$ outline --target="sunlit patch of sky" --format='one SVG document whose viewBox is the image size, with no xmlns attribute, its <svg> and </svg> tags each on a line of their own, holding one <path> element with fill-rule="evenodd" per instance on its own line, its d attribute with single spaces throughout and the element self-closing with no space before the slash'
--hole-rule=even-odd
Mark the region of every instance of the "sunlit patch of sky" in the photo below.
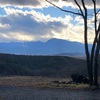
<svg viewBox="0 0 100 100">
<path fill-rule="evenodd" d="M 39 9 L 34 9 L 35 11 L 43 13 L 45 15 L 50 15 L 52 17 L 56 17 L 56 18 L 60 17 L 65 18 L 65 16 L 70 16 L 74 19 L 70 21 L 71 23 L 76 24 L 76 21 L 75 23 L 74 18 L 78 15 L 71 14 L 67 12 L 62 11 L 59 9 L 55 7 L 51 7 L 47 8 Z M 61 9 L 66 10 L 70 10 L 71 12 L 71 10 L 75 12 L 78 12 L 78 10 L 76 10 L 70 7 L 64 7 Z"/>
<path fill-rule="evenodd" d="M 69 13 L 63 12 L 60 10 L 54 7 L 48 7 L 50 8 L 39 9 L 35 9 L 35 11 L 38 11 L 43 13 L 44 15 L 48 15 L 49 14 L 53 17 L 59 17 L 59 16 L 63 18 L 64 18 L 66 14 L 67 14 Z"/>
<path fill-rule="evenodd" d="M 6 13 L 3 8 L 0 7 L 0 16 L 5 16 L 6 14 Z"/>
<path fill-rule="evenodd" d="M 45 15 L 50 15 L 52 17 L 60 17 L 65 18 L 66 15 L 69 15 L 73 17 L 73 18 L 77 16 L 77 15 L 72 14 L 65 12 L 64 12 L 59 9 L 55 7 L 50 7 L 41 9 L 37 8 L 33 8 L 25 7 L 20 8 L 16 6 L 17 7 L 13 6 L 6 6 L 6 8 L 8 8 L 13 9 L 11 8 L 19 10 L 28 11 L 35 10 L 37 12 L 43 13 Z M 70 10 L 71 12 L 71 10 L 77 12 L 79 11 L 77 10 L 76 10 L 70 7 L 63 7 L 62 9 L 66 10 Z M 6 15 L 6 12 L 5 12 L 4 8 L 0 8 L 0 15 Z"/>
</svg>

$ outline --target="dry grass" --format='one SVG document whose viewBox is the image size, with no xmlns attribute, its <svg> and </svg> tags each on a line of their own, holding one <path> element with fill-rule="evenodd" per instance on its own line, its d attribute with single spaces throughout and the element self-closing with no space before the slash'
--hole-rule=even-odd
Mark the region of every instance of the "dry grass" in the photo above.
<svg viewBox="0 0 100 100">
<path fill-rule="evenodd" d="M 54 81 L 65 82 L 67 83 L 69 80 L 70 79 L 62 78 L 51 78 L 36 76 L 32 77 L 28 76 L 15 76 L 11 77 L 0 77 L 0 85 L 2 86 L 6 86 L 21 87 L 30 87 L 35 88 L 33 87 L 38 88 L 36 87 L 41 88 L 58 88 L 73 89 L 85 89 L 89 87 L 88 85 L 82 84 L 62 84 L 54 83 Z"/>
<path fill-rule="evenodd" d="M 51 78 L 36 76 L 33 77 L 29 76 L 14 76 L 12 77 L 0 77 L 0 85 L 7 86 L 21 86 L 25 87 L 23 86 L 34 87 L 38 87 L 50 84 L 52 84 L 52 82 L 56 80 L 59 81 L 64 81 L 68 82 L 69 80 L 70 79 L 62 78 Z"/>
<path fill-rule="evenodd" d="M 5 100 L 4 97 L 0 96 L 0 100 Z"/>
</svg>

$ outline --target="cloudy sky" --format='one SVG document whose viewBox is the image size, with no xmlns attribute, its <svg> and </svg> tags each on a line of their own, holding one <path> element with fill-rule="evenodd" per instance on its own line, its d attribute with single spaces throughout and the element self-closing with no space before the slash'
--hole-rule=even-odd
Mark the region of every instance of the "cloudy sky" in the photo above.
<svg viewBox="0 0 100 100">
<path fill-rule="evenodd" d="M 82 17 L 67 13 L 63 12 L 56 8 L 52 6 L 44 0 L 0 0 L 0 42 L 8 42 L 17 41 L 15 42 L 22 41 L 20 42 L 29 41 L 47 41 L 48 39 L 55 38 L 65 39 L 71 41 L 73 41 L 84 42 L 83 38 L 84 36 L 83 25 L 83 21 Z M 88 34 L 89 42 L 92 42 L 94 36 L 93 23 L 92 9 L 93 5 L 92 0 L 85 0 L 86 4 L 86 5 L 89 9 L 88 25 L 89 23 L 88 30 L 89 28 Z M 64 8 L 62 9 L 71 10 L 77 12 L 79 11 L 77 10 L 76 9 L 75 4 L 73 0 L 66 1 L 58 0 L 50 0 L 50 1 L 58 6 Z M 100 0 L 97 0 L 97 7 L 100 8 Z M 79 2 L 80 4 L 80 0 L 76 0 Z M 99 16 L 98 14 L 98 18 L 100 18 Z"/>
</svg>

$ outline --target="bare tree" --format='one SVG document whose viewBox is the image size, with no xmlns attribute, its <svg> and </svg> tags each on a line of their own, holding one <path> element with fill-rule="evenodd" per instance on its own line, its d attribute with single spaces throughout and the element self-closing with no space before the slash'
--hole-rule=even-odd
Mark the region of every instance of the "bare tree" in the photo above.
<svg viewBox="0 0 100 100">
<path fill-rule="evenodd" d="M 68 10 L 63 9 L 51 2 L 47 0 L 46 0 L 47 2 L 59 9 L 64 12 L 74 14 L 78 16 L 81 16 L 83 18 L 84 22 L 84 40 L 85 50 L 86 56 L 86 60 L 88 75 L 90 82 L 89 84 L 92 85 L 96 85 L 94 86 L 98 87 L 98 58 L 100 47 L 100 23 L 99 21 L 99 25 L 97 21 L 98 21 L 97 17 L 98 13 L 99 15 L 100 9 L 97 9 L 97 7 L 96 0 L 91 0 L 91 3 L 93 3 L 93 9 L 94 25 L 94 31 L 95 37 L 93 43 L 91 52 L 89 51 L 88 42 L 88 36 L 87 38 L 88 34 L 88 22 L 87 24 L 88 18 L 88 10 L 89 10 L 86 6 L 86 2 L 85 0 L 81 0 L 81 6 L 78 1 L 79 0 L 73 0 L 75 3 L 77 7 L 79 12 L 76 11 L 76 12 Z M 67 0 L 62 0 L 65 1 L 69 1 Z"/>
</svg>

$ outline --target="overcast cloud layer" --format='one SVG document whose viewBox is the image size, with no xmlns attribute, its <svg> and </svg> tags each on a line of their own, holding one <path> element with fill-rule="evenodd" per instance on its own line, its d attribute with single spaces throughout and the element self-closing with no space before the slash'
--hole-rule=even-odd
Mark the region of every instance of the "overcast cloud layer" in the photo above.
<svg viewBox="0 0 100 100">
<path fill-rule="evenodd" d="M 18 5 L 16 6 L 20 5 L 24 5 L 22 6 L 27 5 L 31 5 L 35 6 L 40 5 L 40 0 L 0 0 L 0 4 L 3 5 Z"/>
<path fill-rule="evenodd" d="M 24 10 L 20 8 L 12 8 L 11 5 L 16 6 L 20 6 L 24 8 L 25 7 L 31 8 L 31 7 L 40 9 L 48 6 L 48 10 L 49 8 L 49 4 L 43 0 L 0 0 L 0 4 L 4 7 L 2 7 L 6 14 L 0 16 L 0 40 L 1 42 L 6 41 L 6 42 L 17 41 L 36 41 L 40 40 L 41 41 L 45 41 L 51 38 L 59 38 L 66 39 L 72 41 L 84 42 L 83 36 L 84 38 L 83 25 L 83 20 L 81 17 L 77 16 L 74 17 L 70 15 L 65 15 L 65 17 L 63 18 L 59 16 L 57 17 L 52 17 L 52 16 L 48 14 L 48 15 L 43 14 L 42 12 L 38 12 L 33 9 L 29 10 Z M 93 20 L 92 16 L 88 21 L 89 25 L 90 23 L 89 30 L 89 42 L 91 42 L 94 36 L 93 31 L 93 29 L 91 23 Z M 73 6 L 74 5 L 73 0 L 70 0 L 66 2 L 69 6 Z M 61 3 L 61 0 L 59 0 L 58 4 L 60 6 L 66 5 L 64 4 L 66 3 Z M 91 4 L 90 1 L 91 0 L 85 0 L 89 5 Z M 100 0 L 97 0 L 99 5 Z M 53 0 L 56 2 L 57 0 Z M 80 3 L 80 0 L 79 1 Z M 8 5 L 10 6 L 7 6 Z"/>
<path fill-rule="evenodd" d="M 46 7 L 44 6 L 48 5 L 48 3 L 44 0 L 0 0 L 0 5 L 9 5 L 22 6 L 27 6 L 40 7 Z M 55 3 L 60 6 L 64 6 L 62 5 L 67 6 L 73 6 L 74 7 L 75 6 L 74 3 L 75 5 L 74 0 L 48 0 Z M 92 5 L 92 3 L 93 5 L 92 0 L 83 0 L 85 1 L 87 5 Z M 97 5 L 100 6 L 100 0 L 97 0 Z M 80 3 L 78 4 L 81 4 L 81 0 L 76 0 Z M 51 5 L 49 5 L 49 6 L 50 6 Z"/>
<path fill-rule="evenodd" d="M 46 0 L 0 0 L 0 5 L 3 6 L 11 6 L 9 5 L 14 6 L 28 7 L 39 8 L 45 7 L 47 5 L 45 4 L 49 5 L 44 1 Z"/>
</svg>

